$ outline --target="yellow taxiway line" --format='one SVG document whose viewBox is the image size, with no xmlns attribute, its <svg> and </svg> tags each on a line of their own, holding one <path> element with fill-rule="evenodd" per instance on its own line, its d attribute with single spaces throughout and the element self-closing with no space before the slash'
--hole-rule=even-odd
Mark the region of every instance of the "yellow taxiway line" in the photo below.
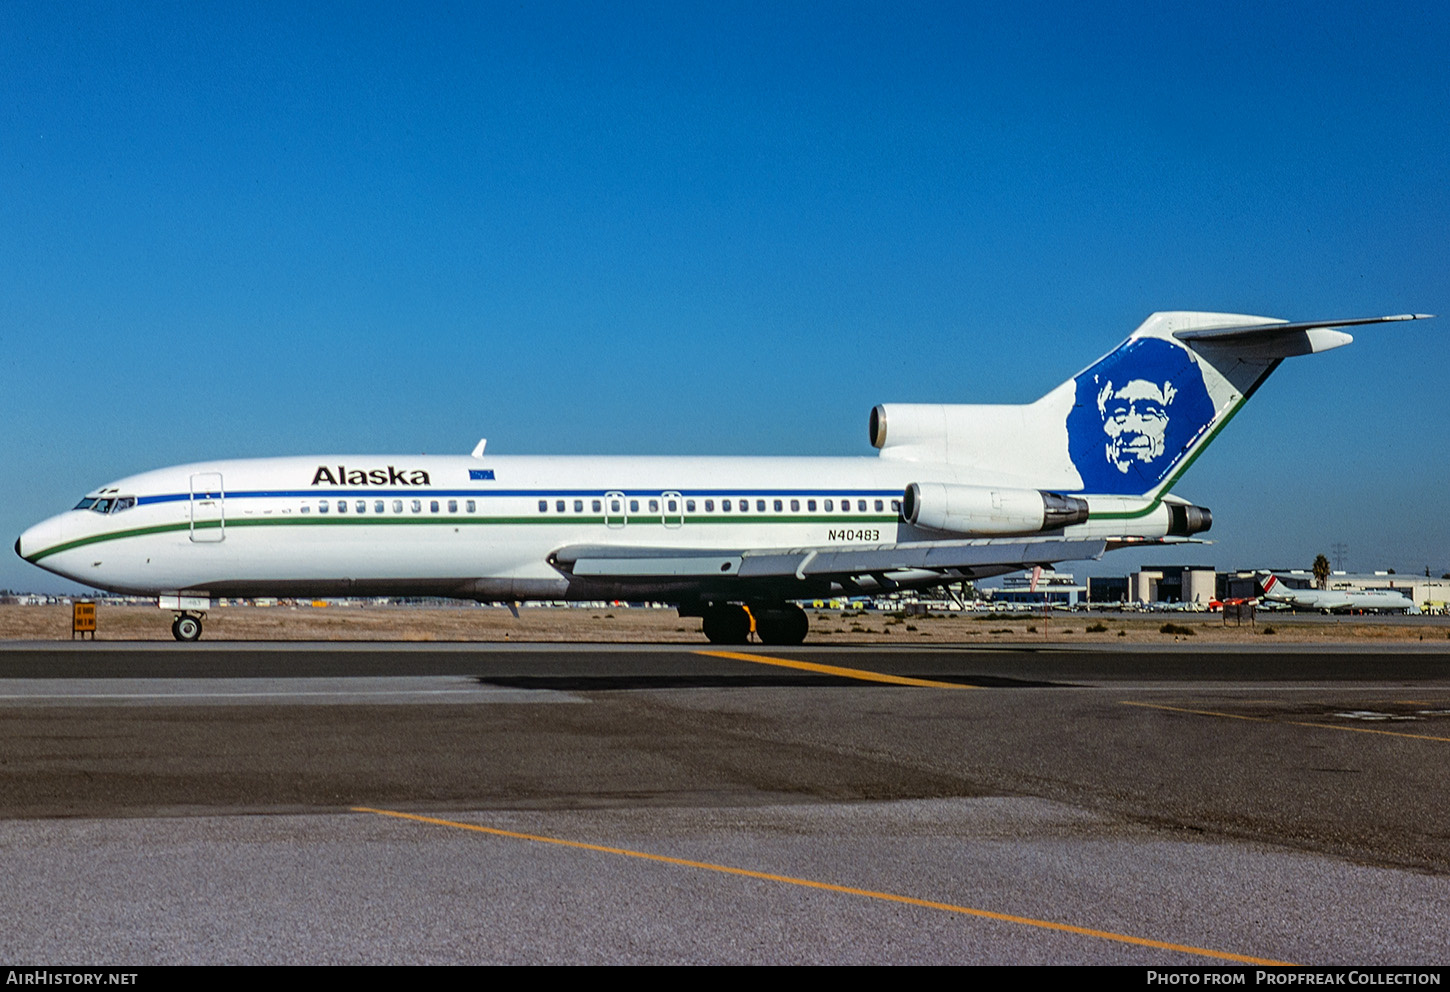
<svg viewBox="0 0 1450 992">
<path fill-rule="evenodd" d="M 889 893 L 722 865 L 513 831 L 395 811 L 364 807 L 353 807 L 352 811 L 453 828 L 500 837 L 529 841 L 768 881 L 930 909 L 1127 944 L 1246 964 L 1269 965 L 1286 965 L 1290 963 L 1083 927 Z"/>
<path fill-rule="evenodd" d="M 1450 738 L 1359 727 L 1304 721 L 1281 720 L 1265 717 L 1257 717 L 1214 711 L 1171 706 L 1134 701 L 1122 701 L 1123 705 L 1199 715 L 1281 725 L 1306 727 L 1351 732 L 1383 735 L 1450 743 Z"/>
<path fill-rule="evenodd" d="M 818 664 L 791 659 L 779 658 L 764 655 L 711 650 L 696 650 L 697 654 L 796 669 L 815 673 L 883 683 L 920 687 L 954 689 L 972 689 L 981 687 L 960 683 L 944 682 L 898 676 L 858 669 Z"/>
</svg>

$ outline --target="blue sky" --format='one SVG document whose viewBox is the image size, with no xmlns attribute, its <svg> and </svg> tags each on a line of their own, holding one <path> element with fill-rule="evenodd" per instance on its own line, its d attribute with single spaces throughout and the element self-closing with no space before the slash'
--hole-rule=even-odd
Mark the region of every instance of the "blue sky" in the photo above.
<svg viewBox="0 0 1450 992">
<path fill-rule="evenodd" d="M 863 454 L 875 402 L 1028 402 L 1109 350 L 1154 309 L 1218 309 L 1298 319 L 1449 310 L 1450 10 L 1444 4 L 974 4 L 766 3 L 288 4 L 6 3 L 0 6 L 0 405 L 7 441 L 0 477 L 0 533 L 12 535 L 115 476 L 200 458 L 331 452 L 467 452 L 481 435 L 502 453 Z M 1094 571 L 1121 574 L 1143 561 L 1302 565 L 1344 541 L 1351 568 L 1450 571 L 1446 319 L 1359 331 L 1355 346 L 1286 364 L 1178 486 L 1216 513 L 1212 547 L 1108 559 Z M 42 571 L 4 556 L 0 587 L 63 588 Z"/>
</svg>

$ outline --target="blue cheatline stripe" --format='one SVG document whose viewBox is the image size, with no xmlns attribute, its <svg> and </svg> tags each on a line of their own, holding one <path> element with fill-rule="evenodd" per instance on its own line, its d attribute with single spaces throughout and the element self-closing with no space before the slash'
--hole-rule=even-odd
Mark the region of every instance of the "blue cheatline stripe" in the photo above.
<svg viewBox="0 0 1450 992">
<path fill-rule="evenodd" d="M 228 499 L 255 498 L 296 498 L 300 499 L 374 497 L 382 498 L 409 497 L 423 498 L 456 497 L 474 498 L 489 497 L 569 498 L 584 497 L 602 498 L 608 493 L 621 493 L 627 497 L 658 497 L 667 492 L 690 498 L 786 497 L 823 499 L 837 497 L 900 498 L 902 490 L 862 490 L 835 488 L 817 488 L 808 490 L 644 489 L 536 489 L 522 490 L 462 489 L 448 490 L 418 487 L 411 488 L 379 488 L 231 491 L 222 494 Z M 140 505 L 192 500 L 191 493 L 177 493 L 138 497 Z M 213 494 L 197 493 L 202 498 L 212 498 Z"/>
</svg>

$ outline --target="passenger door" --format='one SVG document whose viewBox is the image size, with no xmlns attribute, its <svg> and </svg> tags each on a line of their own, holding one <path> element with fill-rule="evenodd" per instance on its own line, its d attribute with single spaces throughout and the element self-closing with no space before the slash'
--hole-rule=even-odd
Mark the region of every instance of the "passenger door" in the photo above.
<svg viewBox="0 0 1450 992">
<path fill-rule="evenodd" d="M 620 491 L 605 492 L 604 501 L 605 513 L 604 517 L 606 525 L 611 528 L 623 528 L 627 520 L 626 502 L 624 493 Z"/>
<path fill-rule="evenodd" d="M 190 539 L 196 543 L 219 543 L 225 540 L 224 486 L 221 472 L 194 473 L 190 477 Z"/>
<path fill-rule="evenodd" d="M 683 523 L 683 499 L 680 493 L 675 491 L 668 491 L 661 494 L 662 523 L 667 528 L 679 528 Z"/>
</svg>

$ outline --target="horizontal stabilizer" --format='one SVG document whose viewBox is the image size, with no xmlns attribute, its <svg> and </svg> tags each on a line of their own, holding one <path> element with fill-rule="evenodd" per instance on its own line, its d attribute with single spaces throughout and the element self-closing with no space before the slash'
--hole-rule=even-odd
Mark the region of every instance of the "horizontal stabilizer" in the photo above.
<svg viewBox="0 0 1450 992">
<path fill-rule="evenodd" d="M 1173 337 L 1185 341 L 1221 341 L 1231 339 L 1241 339 L 1266 338 L 1324 328 L 1336 328 L 1432 318 L 1431 314 L 1402 314 L 1376 317 L 1298 322 L 1278 322 L 1229 327 L 1217 327 L 1173 332 Z"/>
</svg>

